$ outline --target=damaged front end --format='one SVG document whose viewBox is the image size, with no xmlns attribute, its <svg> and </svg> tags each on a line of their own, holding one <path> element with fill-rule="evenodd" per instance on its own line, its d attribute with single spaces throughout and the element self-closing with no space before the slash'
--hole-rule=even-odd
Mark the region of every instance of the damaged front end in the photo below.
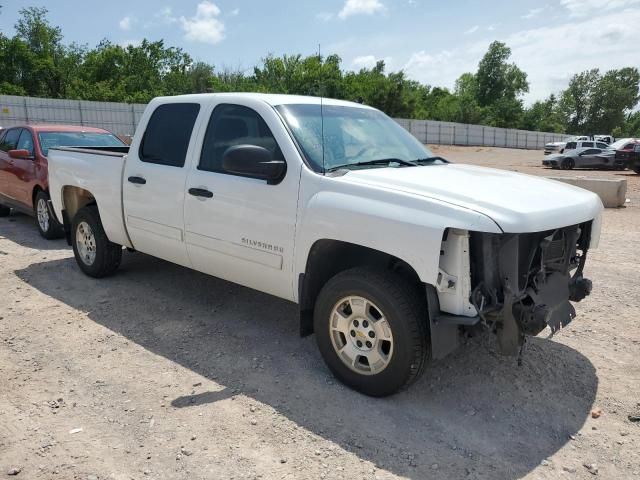
<svg viewBox="0 0 640 480">
<path fill-rule="evenodd" d="M 518 355 L 527 335 L 536 336 L 548 326 L 553 334 L 569 323 L 575 316 L 575 310 L 570 301 L 578 302 L 590 294 L 592 282 L 582 276 L 590 241 L 592 222 L 582 224 L 543 232 L 514 234 L 495 234 L 470 232 L 471 264 L 471 280 L 472 286 L 471 301 L 483 323 L 496 333 L 501 352 L 508 355 Z"/>
</svg>

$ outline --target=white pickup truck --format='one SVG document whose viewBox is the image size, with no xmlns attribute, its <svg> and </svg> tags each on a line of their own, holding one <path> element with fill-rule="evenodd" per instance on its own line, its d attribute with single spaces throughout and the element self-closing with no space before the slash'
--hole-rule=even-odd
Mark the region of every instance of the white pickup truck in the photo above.
<svg viewBox="0 0 640 480">
<path fill-rule="evenodd" d="M 591 291 L 591 282 L 582 276 L 587 253 L 599 240 L 602 205 L 596 194 L 546 179 L 499 170 L 451 163 L 435 155 L 381 111 L 355 103 L 309 97 L 251 94 L 204 94 L 153 99 L 143 115 L 128 153 L 106 149 L 57 148 L 49 152 L 50 191 L 54 212 L 63 223 L 80 269 L 92 277 L 103 277 L 118 269 L 124 246 L 300 304 L 301 334 L 315 333 L 322 356 L 337 379 L 368 395 L 388 395 L 416 380 L 431 358 L 441 358 L 457 347 L 461 331 L 485 327 L 495 332 L 502 353 L 518 355 L 527 335 L 536 335 L 548 327 L 553 333 L 572 320 L 576 313 L 570 301 L 580 301 Z"/>
</svg>

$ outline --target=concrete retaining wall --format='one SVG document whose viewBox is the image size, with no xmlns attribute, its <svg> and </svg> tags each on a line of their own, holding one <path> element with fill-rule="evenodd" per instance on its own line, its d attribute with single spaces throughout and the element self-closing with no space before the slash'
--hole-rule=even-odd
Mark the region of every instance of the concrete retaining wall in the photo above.
<svg viewBox="0 0 640 480">
<path fill-rule="evenodd" d="M 558 181 L 576 186 L 590 191 L 597 194 L 601 199 L 606 208 L 617 208 L 622 206 L 626 203 L 627 179 L 611 179 L 584 177 L 545 177 Z"/>
</svg>

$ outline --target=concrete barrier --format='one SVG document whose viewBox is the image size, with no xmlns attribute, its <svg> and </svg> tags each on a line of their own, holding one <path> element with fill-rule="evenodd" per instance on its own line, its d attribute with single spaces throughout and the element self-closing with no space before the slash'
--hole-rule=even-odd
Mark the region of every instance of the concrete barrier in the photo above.
<svg viewBox="0 0 640 480">
<path fill-rule="evenodd" d="M 615 208 L 623 206 L 626 201 L 627 183 L 627 179 L 610 179 L 587 177 L 545 177 L 547 178 L 576 186 L 590 191 L 597 194 L 601 199 L 605 208 Z"/>
</svg>

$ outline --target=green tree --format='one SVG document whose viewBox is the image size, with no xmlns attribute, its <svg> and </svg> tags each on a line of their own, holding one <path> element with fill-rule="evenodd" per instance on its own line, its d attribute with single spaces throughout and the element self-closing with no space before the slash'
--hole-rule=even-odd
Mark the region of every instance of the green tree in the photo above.
<svg viewBox="0 0 640 480">
<path fill-rule="evenodd" d="M 519 128 L 527 130 L 560 133 L 565 133 L 565 126 L 562 115 L 558 111 L 558 100 L 556 96 L 552 94 L 546 100 L 534 102 L 530 107 L 526 108 L 522 115 Z"/>
<path fill-rule="evenodd" d="M 480 107 L 486 108 L 486 117 L 485 122 L 490 125 L 501 127 L 512 128 L 518 123 L 523 110 L 521 96 L 530 90 L 526 74 L 513 63 L 509 63 L 511 52 L 510 48 L 502 42 L 494 41 L 478 65 L 478 70 L 476 74 L 477 90 L 476 99 Z"/>
<path fill-rule="evenodd" d="M 624 124 L 626 117 L 637 104 L 639 99 L 640 74 L 636 68 L 623 68 L 619 70 L 611 70 L 602 75 L 597 68 L 577 74 L 571 78 L 568 88 L 562 93 L 559 109 L 564 116 L 570 133 L 580 133 L 595 134 L 612 132 L 614 128 L 620 127 Z"/>
<path fill-rule="evenodd" d="M 510 99 L 517 99 L 523 94 L 529 91 L 529 85 L 527 79 L 527 74 L 521 70 L 514 63 L 508 63 L 511 53 L 510 48 L 502 42 L 494 41 L 489 47 L 487 52 L 479 63 L 476 75 L 477 81 L 477 99 L 480 106 L 490 106 L 505 98 Z"/>
</svg>

